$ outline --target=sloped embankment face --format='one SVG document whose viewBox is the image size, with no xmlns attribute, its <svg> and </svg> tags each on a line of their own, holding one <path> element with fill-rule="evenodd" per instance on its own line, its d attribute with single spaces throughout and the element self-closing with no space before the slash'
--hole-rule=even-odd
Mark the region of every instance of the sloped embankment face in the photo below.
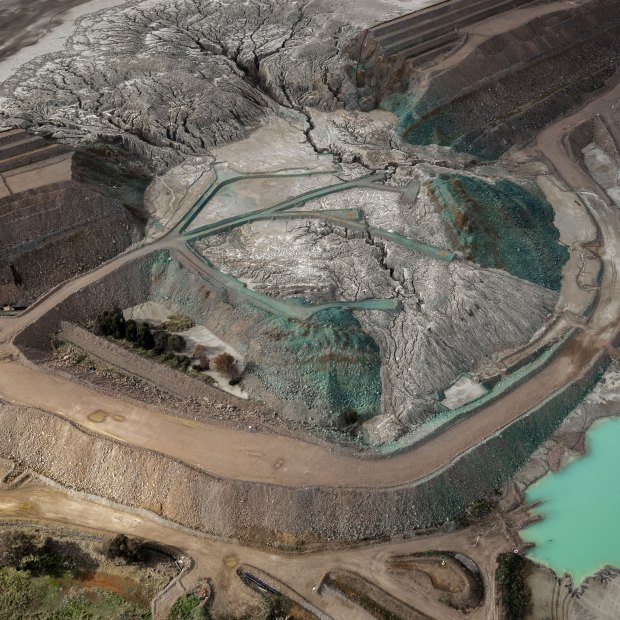
<svg viewBox="0 0 620 620">
<path fill-rule="evenodd" d="M 100 496 L 128 506 L 153 512 L 167 519 L 210 534 L 238 539 L 256 544 L 279 545 L 284 540 L 305 541 L 349 541 L 393 536 L 440 524 L 458 515 L 473 501 L 501 487 L 554 430 L 595 381 L 605 360 L 600 358 L 570 387 L 546 401 L 506 429 L 452 461 L 445 469 L 416 483 L 389 488 L 360 488 L 361 480 L 355 486 L 298 488 L 237 480 L 220 479 L 164 455 L 87 433 L 59 416 L 0 402 L 0 432 L 5 439 L 0 446 L 0 457 L 11 459 L 70 488 Z"/>
<path fill-rule="evenodd" d="M 150 284 L 150 274 L 153 262 L 161 255 L 154 253 L 142 259 L 133 261 L 121 266 L 112 273 L 100 279 L 76 293 L 69 296 L 40 318 L 33 322 L 15 337 L 14 342 L 27 356 L 37 359 L 51 353 L 53 335 L 61 330 L 61 322 L 65 320 L 85 324 L 93 320 L 101 310 L 116 307 L 123 308 L 138 304 L 148 299 Z"/>
<path fill-rule="evenodd" d="M 567 9 L 541 16 L 513 30 L 491 37 L 454 66 L 430 74 L 424 91 L 416 90 L 416 83 L 408 94 L 390 97 L 382 104 L 394 111 L 399 119 L 397 129 L 404 139 L 413 144 L 440 144 L 490 159 L 496 158 L 513 145 L 526 143 L 546 124 L 578 105 L 591 93 L 603 86 L 616 70 L 620 56 L 620 5 L 614 0 L 592 0 Z"/>
<path fill-rule="evenodd" d="M 269 394 L 263 394 L 263 399 L 273 400 L 274 406 L 278 406 L 274 397 L 288 403 L 290 410 L 305 418 L 311 417 L 320 423 L 328 413 L 334 423 L 350 423 L 378 415 L 381 411 L 380 355 L 378 346 L 362 328 L 349 310 L 331 309 L 319 312 L 304 322 L 262 313 L 257 326 L 260 331 L 259 341 L 271 351 L 269 355 L 252 354 L 253 362 L 250 371 L 262 384 Z M 255 310 L 247 309 L 255 315 Z"/>
<path fill-rule="evenodd" d="M 2 230 L 2 246 L 0 250 L 0 303 L 28 304 L 54 286 L 79 273 L 87 271 L 118 254 L 140 235 L 138 220 L 125 208 L 127 195 L 111 196 L 106 187 L 122 185 L 111 167 L 104 176 L 95 177 L 95 170 L 102 168 L 101 163 L 74 153 L 59 145 L 51 144 L 20 130 L 0 133 L 0 226 Z M 138 179 L 132 189 L 132 208 L 140 210 L 145 183 Z"/>
<path fill-rule="evenodd" d="M 287 417 L 324 426 L 338 426 L 380 414 L 381 389 L 379 348 L 348 310 L 336 309 L 324 310 L 304 321 L 281 317 L 267 312 L 242 299 L 231 299 L 227 290 L 183 266 L 167 252 L 156 252 L 146 257 L 124 265 L 114 272 L 68 298 L 17 336 L 14 342 L 34 359 L 49 353 L 52 334 L 60 330 L 61 320 L 87 325 L 103 310 L 115 307 L 125 308 L 149 301 L 161 303 L 173 312 L 188 315 L 198 325 L 203 325 L 242 354 L 247 362 L 242 385 L 252 398 Z"/>
<path fill-rule="evenodd" d="M 442 207 L 442 217 L 447 222 L 455 247 L 469 258 L 482 266 L 503 269 L 515 276 L 556 291 L 560 289 L 562 269 L 568 258 L 568 248 L 559 244 L 559 230 L 553 225 L 554 213 L 552 207 L 539 193 L 534 193 L 508 180 L 498 180 L 493 184 L 471 176 L 442 174 L 434 178 L 432 184 L 434 193 Z"/>
<path fill-rule="evenodd" d="M 303 321 L 270 313 L 254 305 L 246 298 L 238 298 L 225 289 L 184 267 L 176 260 L 158 262 L 153 268 L 150 298 L 192 318 L 196 324 L 203 325 L 242 354 L 247 362 L 242 384 L 250 396 L 283 415 L 298 421 L 305 421 L 324 426 L 340 425 L 358 418 L 367 418 L 380 413 L 381 389 L 379 349 L 377 345 L 348 310 L 338 309 L 324 310 Z"/>
</svg>

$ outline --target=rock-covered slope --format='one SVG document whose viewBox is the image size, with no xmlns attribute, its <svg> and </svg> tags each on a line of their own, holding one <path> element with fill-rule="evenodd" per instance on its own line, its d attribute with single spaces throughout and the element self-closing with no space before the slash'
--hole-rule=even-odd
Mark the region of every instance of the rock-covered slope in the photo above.
<svg viewBox="0 0 620 620">
<path fill-rule="evenodd" d="M 567 4 L 523 22 L 514 17 L 514 26 L 499 32 L 489 31 L 489 36 L 478 45 L 437 64 L 423 69 L 414 77 L 406 95 L 389 96 L 383 103 L 399 115 L 398 129 L 404 139 L 414 144 L 442 144 L 494 160 L 513 145 L 524 145 L 546 124 L 583 102 L 589 94 L 603 87 L 616 70 L 620 57 L 620 7 L 615 0 L 590 0 Z M 510 17 L 506 16 L 506 23 L 510 24 Z"/>
<path fill-rule="evenodd" d="M 104 196 L 102 188 L 91 183 L 81 166 L 76 163 L 76 154 L 63 147 L 52 145 L 23 131 L 0 132 L 0 228 L 2 232 L 2 243 L 0 247 L 0 304 L 27 304 L 53 286 L 80 272 L 86 271 L 117 254 L 131 243 L 135 222 L 119 200 Z"/>
</svg>

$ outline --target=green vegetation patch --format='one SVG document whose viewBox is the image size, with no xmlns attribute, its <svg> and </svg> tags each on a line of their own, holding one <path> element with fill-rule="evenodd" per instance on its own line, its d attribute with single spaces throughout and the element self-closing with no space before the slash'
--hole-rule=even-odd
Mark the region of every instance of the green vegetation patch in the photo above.
<svg viewBox="0 0 620 620">
<path fill-rule="evenodd" d="M 150 601 L 154 594 L 162 588 L 174 572 L 174 567 L 158 560 L 155 568 L 146 567 L 143 562 L 147 560 L 152 564 L 154 555 L 148 557 L 145 541 L 120 535 L 106 543 L 103 550 L 106 556 L 115 560 L 114 564 L 109 563 L 99 550 L 87 549 L 76 541 L 17 530 L 0 531 L 0 620 L 92 620 L 103 618 L 114 620 L 145 620 L 150 617 Z M 129 568 L 126 563 L 135 564 Z"/>
<path fill-rule="evenodd" d="M 12 568 L 1 568 L 0 573 L 0 620 L 24 620 L 28 619 L 65 620 L 82 620 L 100 618 L 111 620 L 145 620 L 150 617 L 150 609 L 130 603 L 116 594 L 96 589 L 82 589 L 76 586 L 68 587 L 63 580 L 47 575 L 34 576 L 31 572 Z"/>
<path fill-rule="evenodd" d="M 433 179 L 432 188 L 442 208 L 442 215 L 448 225 L 455 248 L 482 266 L 503 269 L 515 276 L 553 290 L 560 290 L 562 269 L 569 256 L 568 249 L 559 243 L 559 232 L 553 224 L 554 214 L 552 207 L 543 197 L 507 180 L 500 180 L 493 184 L 466 175 L 442 174 Z"/>
<path fill-rule="evenodd" d="M 253 370 L 260 378 L 268 389 L 284 400 L 303 400 L 308 407 L 323 411 L 327 410 L 347 424 L 376 415 L 380 412 L 381 385 L 379 348 L 372 338 L 366 334 L 351 312 L 345 309 L 333 308 L 320 311 L 305 321 L 290 319 L 266 313 L 261 338 L 273 353 L 263 357 Z"/>
<path fill-rule="evenodd" d="M 425 145 L 435 144 L 450 147 L 460 152 L 465 152 L 487 160 L 496 160 L 509 148 L 491 139 L 481 139 L 481 131 L 474 128 L 467 132 L 468 119 L 456 112 L 454 107 L 437 105 L 430 100 L 409 94 L 400 93 L 386 98 L 380 103 L 381 107 L 394 113 L 397 118 L 395 132 L 408 144 Z"/>
<path fill-rule="evenodd" d="M 452 119 L 446 116 L 439 116 L 429 119 L 424 116 L 424 111 L 421 107 L 421 103 L 417 96 L 403 94 L 398 94 L 381 101 L 381 107 L 394 113 L 398 118 L 395 130 L 404 140 L 412 144 L 436 144 L 446 146 L 451 145 L 454 136 L 458 131 L 458 124 Z"/>
<path fill-rule="evenodd" d="M 185 594 L 177 599 L 170 611 L 168 615 L 168 620 L 207 620 L 211 617 L 206 606 L 202 605 L 199 597 L 194 594 Z"/>
<path fill-rule="evenodd" d="M 521 620 L 525 618 L 531 601 L 531 592 L 527 582 L 527 577 L 531 569 L 531 564 L 527 559 L 515 553 L 508 552 L 498 555 L 497 560 L 496 581 L 499 594 L 505 613 L 506 620 Z"/>
<path fill-rule="evenodd" d="M 264 612 L 256 615 L 251 620 L 279 620 L 285 618 L 288 620 L 317 620 L 317 616 L 303 608 L 293 601 L 285 596 L 281 595 L 277 596 L 273 595 L 269 596 L 264 595 L 263 600 Z"/>
<path fill-rule="evenodd" d="M 167 331 L 172 332 L 181 332 L 189 329 L 193 327 L 194 323 L 192 319 L 185 315 L 176 314 L 168 317 L 168 319 L 162 324 L 162 328 Z"/>
</svg>

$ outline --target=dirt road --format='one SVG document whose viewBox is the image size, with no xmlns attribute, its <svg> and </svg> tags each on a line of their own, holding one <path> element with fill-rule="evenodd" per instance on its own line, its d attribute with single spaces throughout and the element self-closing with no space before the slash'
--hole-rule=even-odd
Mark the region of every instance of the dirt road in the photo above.
<svg viewBox="0 0 620 620">
<path fill-rule="evenodd" d="M 388 458 L 362 460 L 356 456 L 288 437 L 260 432 L 242 431 L 169 416 L 148 408 L 135 406 L 34 368 L 11 362 L 0 362 L 0 392 L 5 400 L 57 413 L 87 429 L 119 440 L 163 453 L 220 477 L 265 482 L 298 487 L 312 486 L 329 487 L 391 487 L 408 484 L 436 472 L 461 454 L 535 406 L 551 392 L 578 376 L 583 366 L 568 355 L 562 355 L 534 378 L 493 402 L 476 414 L 412 450 Z M 597 354 L 597 347 L 590 345 L 588 334 L 583 334 L 576 342 L 586 360 Z"/>
<path fill-rule="evenodd" d="M 359 574 L 423 613 L 442 620 L 482 620 L 490 617 L 487 610 L 493 607 L 495 559 L 497 553 L 510 548 L 510 543 L 503 532 L 503 524 L 495 518 L 459 532 L 426 536 L 385 544 L 294 554 L 266 551 L 222 541 L 212 540 L 196 532 L 180 528 L 146 513 L 140 514 L 109 502 L 96 501 L 82 495 L 44 486 L 30 485 L 12 490 L 0 490 L 0 519 L 30 520 L 75 528 L 89 528 L 138 536 L 182 549 L 194 560 L 194 569 L 181 579 L 182 587 L 189 588 L 200 578 L 210 575 L 216 583 L 216 601 L 218 608 L 229 613 L 235 611 L 240 603 L 249 600 L 251 594 L 234 572 L 239 563 L 255 566 L 280 582 L 286 584 L 309 602 L 333 618 L 360 618 L 360 609 L 338 597 L 322 596 L 317 590 L 326 572 L 336 567 L 346 569 Z M 386 562 L 391 556 L 438 550 L 460 552 L 476 562 L 487 585 L 484 605 L 466 615 L 441 604 L 415 583 L 405 589 L 389 574 Z"/>
</svg>

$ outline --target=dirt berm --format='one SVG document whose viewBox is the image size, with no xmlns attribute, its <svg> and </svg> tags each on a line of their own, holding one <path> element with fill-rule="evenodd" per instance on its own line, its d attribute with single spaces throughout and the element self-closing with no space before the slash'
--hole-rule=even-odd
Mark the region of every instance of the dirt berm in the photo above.
<svg viewBox="0 0 620 620">
<path fill-rule="evenodd" d="M 372 489 L 360 488 L 308 487 L 297 488 L 237 480 L 220 479 L 161 454 L 123 444 L 101 436 L 93 436 L 57 415 L 4 403 L 0 407 L 0 433 L 5 439 L 0 445 L 0 457 L 13 460 L 70 488 L 106 498 L 136 508 L 152 511 L 174 522 L 214 535 L 239 539 L 251 543 L 276 545 L 284 539 L 282 533 L 292 534 L 296 542 L 373 539 L 388 537 L 439 524 L 460 514 L 468 504 L 501 487 L 527 459 L 536 447 L 546 440 L 568 413 L 583 397 L 609 360 L 602 354 L 576 383 L 556 394 L 531 412 L 485 442 L 460 455 L 445 468 L 415 483 L 394 487 Z"/>
</svg>

